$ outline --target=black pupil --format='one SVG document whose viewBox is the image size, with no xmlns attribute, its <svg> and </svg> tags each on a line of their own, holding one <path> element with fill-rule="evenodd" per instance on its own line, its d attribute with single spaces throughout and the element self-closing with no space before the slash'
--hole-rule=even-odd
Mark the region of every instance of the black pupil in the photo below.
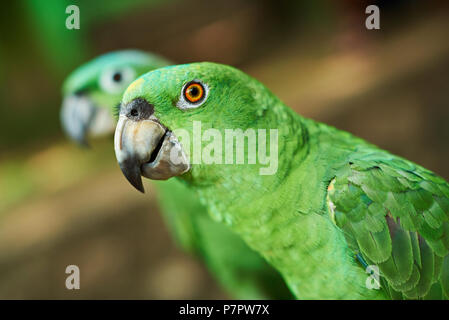
<svg viewBox="0 0 449 320">
<path fill-rule="evenodd" d="M 200 93 L 200 91 L 197 86 L 192 86 L 194 87 L 190 88 L 189 92 L 192 97 L 197 97 Z"/>
<path fill-rule="evenodd" d="M 120 72 L 116 72 L 115 74 L 114 72 L 113 78 L 114 82 L 120 82 L 122 80 L 122 76 Z"/>
</svg>

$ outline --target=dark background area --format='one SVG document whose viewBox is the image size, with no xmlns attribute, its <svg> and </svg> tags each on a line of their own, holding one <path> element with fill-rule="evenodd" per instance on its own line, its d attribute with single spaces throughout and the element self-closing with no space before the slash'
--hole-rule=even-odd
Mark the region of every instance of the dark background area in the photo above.
<svg viewBox="0 0 449 320">
<path fill-rule="evenodd" d="M 62 80 L 76 67 L 100 54 L 114 50 L 133 48 L 155 52 L 176 62 L 213 61 L 236 66 L 263 82 L 288 105 L 301 114 L 354 133 L 383 148 L 422 165 L 449 179 L 449 7 L 445 1 L 259 0 L 208 1 L 204 0 L 60 1 L 29 0 L 3 3 L 0 14 L 0 298 L 192 298 L 227 298 L 200 263 L 178 249 L 165 228 L 150 183 L 144 196 L 134 191 L 122 176 L 115 159 L 111 138 L 94 141 L 90 151 L 73 146 L 64 136 L 59 125 Z M 71 292 L 65 288 L 65 267 L 72 263 L 81 268 L 81 290 Z M 380 7 L 381 30 L 365 29 L 365 7 L 374 3 Z M 65 7 L 75 3 L 80 7 L 81 25 L 80 30 L 67 30 Z"/>
</svg>

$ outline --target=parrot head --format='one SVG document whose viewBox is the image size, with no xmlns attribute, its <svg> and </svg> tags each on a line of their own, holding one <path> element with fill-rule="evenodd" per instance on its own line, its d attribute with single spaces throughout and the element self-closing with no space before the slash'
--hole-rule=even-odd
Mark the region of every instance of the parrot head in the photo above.
<svg viewBox="0 0 449 320">
<path fill-rule="evenodd" d="M 63 101 L 60 115 L 63 129 L 71 139 L 82 145 L 87 145 L 87 136 L 100 136 L 112 133 L 115 128 L 114 109 L 120 101 L 123 93 L 127 86 L 140 75 L 151 70 L 170 64 L 167 60 L 155 55 L 135 50 L 122 50 L 102 55 L 83 65 L 71 73 L 63 85 Z"/>
<path fill-rule="evenodd" d="M 189 149 L 196 143 L 205 143 L 201 138 L 195 142 L 195 122 L 201 124 L 201 130 L 215 129 L 222 133 L 228 130 L 240 130 L 244 131 L 248 128 L 267 128 L 276 123 L 275 118 L 281 114 L 270 107 L 282 105 L 277 98 L 259 82 L 240 71 L 229 66 L 206 62 L 202 62 L 161 68 L 150 72 L 135 80 L 124 93 L 115 134 L 115 151 L 118 162 L 125 176 L 132 185 L 143 193 L 142 176 L 152 179 L 166 179 L 176 176 L 181 176 L 187 178 L 205 176 L 209 167 L 201 163 L 192 163 Z M 180 129 L 194 140 L 187 148 L 184 142 L 184 136 L 178 140 Z"/>
</svg>

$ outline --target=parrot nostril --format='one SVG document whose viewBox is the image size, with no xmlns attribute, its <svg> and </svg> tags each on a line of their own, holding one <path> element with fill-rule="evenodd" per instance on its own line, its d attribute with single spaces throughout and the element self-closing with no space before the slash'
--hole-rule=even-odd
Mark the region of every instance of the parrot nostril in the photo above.
<svg viewBox="0 0 449 320">
<path fill-rule="evenodd" d="M 132 101 L 127 105 L 126 109 L 126 113 L 128 117 L 134 120 L 140 120 L 147 119 L 154 113 L 154 109 L 153 105 L 149 104 L 146 100 L 141 98 L 137 98 Z"/>
</svg>

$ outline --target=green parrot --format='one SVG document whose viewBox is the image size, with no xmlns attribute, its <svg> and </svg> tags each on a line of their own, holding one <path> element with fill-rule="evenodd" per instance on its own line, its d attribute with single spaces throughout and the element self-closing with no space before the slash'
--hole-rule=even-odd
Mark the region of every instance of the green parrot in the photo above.
<svg viewBox="0 0 449 320">
<path fill-rule="evenodd" d="M 63 85 L 63 101 L 60 115 L 63 129 L 70 138 L 83 145 L 87 145 L 87 135 L 97 136 L 108 135 L 115 129 L 116 122 L 113 114 L 114 108 L 120 101 L 124 91 L 131 82 L 144 73 L 171 64 L 168 60 L 156 55 L 136 50 L 122 50 L 102 55 L 78 68 L 68 76 Z"/>
<path fill-rule="evenodd" d="M 223 225 L 212 220 L 194 192 L 175 179 L 164 181 L 156 181 L 159 202 L 165 220 L 178 243 L 183 249 L 200 257 L 225 290 L 233 297 L 241 299 L 286 299 L 292 297 L 279 273 L 273 268 L 257 253 L 249 248 L 242 239 Z M 104 54 L 83 65 L 70 74 L 63 86 L 63 102 L 61 112 L 62 125 L 68 136 L 82 145 L 87 145 L 87 136 L 94 137 L 113 134 L 116 123 L 114 113 L 115 107 L 119 104 L 124 91 L 131 82 L 144 73 L 172 63 L 158 56 L 137 50 L 124 50 Z"/>
<path fill-rule="evenodd" d="M 212 219 L 230 228 L 280 272 L 292 293 L 297 299 L 447 299 L 449 295 L 449 186 L 446 181 L 425 168 L 392 154 L 346 132 L 302 117 L 286 106 L 261 83 L 235 68 L 213 63 L 204 62 L 160 68 L 141 76 L 128 87 L 123 97 L 114 139 L 116 157 L 122 171 L 131 184 L 143 192 L 142 178 L 179 180 L 197 194 Z M 247 143 L 233 146 L 234 132 L 243 133 Z M 270 156 L 265 152 L 268 130 Z M 257 161 L 254 157 L 254 140 L 257 148 Z"/>
</svg>

